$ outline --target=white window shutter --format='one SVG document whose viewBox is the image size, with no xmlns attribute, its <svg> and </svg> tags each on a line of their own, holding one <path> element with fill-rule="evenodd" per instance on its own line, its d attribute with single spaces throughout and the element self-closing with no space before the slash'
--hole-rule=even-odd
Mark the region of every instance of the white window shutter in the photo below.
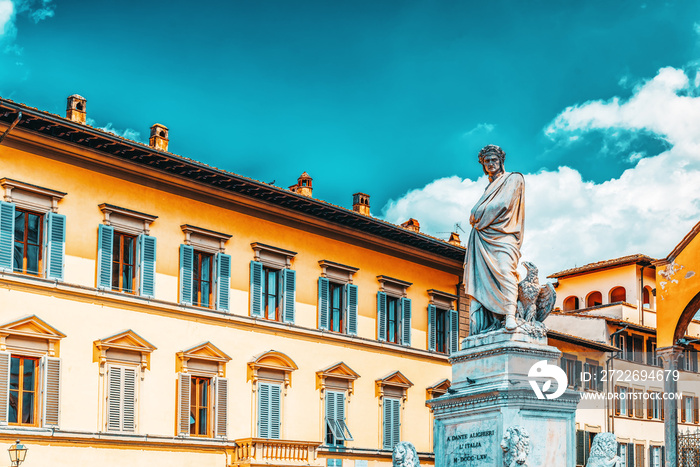
<svg viewBox="0 0 700 467">
<path fill-rule="evenodd" d="M 107 372 L 107 431 L 121 431 L 122 407 L 122 392 L 123 370 L 121 367 L 109 366 Z"/>
<path fill-rule="evenodd" d="M 44 427 L 58 427 L 60 422 L 61 363 L 61 359 L 52 357 L 44 356 L 41 362 L 43 382 L 42 389 L 42 421 Z"/>
<path fill-rule="evenodd" d="M 190 434 L 190 404 L 191 376 L 186 373 L 178 373 L 178 420 L 177 424 L 178 428 L 178 436 L 182 435 L 187 436 Z"/>
<path fill-rule="evenodd" d="M 135 432 L 137 416 L 136 412 L 137 408 L 137 370 L 134 368 L 123 368 L 123 389 L 122 393 L 123 397 L 122 410 L 122 430 L 128 432 Z"/>
<path fill-rule="evenodd" d="M 0 352 L 0 425 L 8 425 L 9 394 L 10 368 L 10 361 L 11 355 L 7 352 Z"/>
<path fill-rule="evenodd" d="M 214 406 L 214 436 L 225 438 L 227 437 L 227 420 L 228 398 L 228 382 L 227 378 L 217 377 L 214 380 L 214 395 L 215 399 Z"/>
</svg>

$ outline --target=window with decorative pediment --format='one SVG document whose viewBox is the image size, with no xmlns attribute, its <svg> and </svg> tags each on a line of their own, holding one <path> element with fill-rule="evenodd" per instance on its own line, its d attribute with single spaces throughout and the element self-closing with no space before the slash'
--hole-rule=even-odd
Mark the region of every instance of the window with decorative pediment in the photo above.
<svg viewBox="0 0 700 467">
<path fill-rule="evenodd" d="M 405 402 L 407 398 L 407 391 L 414 384 L 404 376 L 399 370 L 385 377 L 375 381 L 376 390 L 376 394 L 379 398 L 382 422 L 382 449 L 392 450 L 401 440 L 401 413 Z"/>
<path fill-rule="evenodd" d="M 291 386 L 291 373 L 298 368 L 292 359 L 283 353 L 272 350 L 255 357 L 248 365 L 248 380 L 252 382 L 253 396 L 253 406 L 257 408 L 256 436 L 260 438 L 281 439 L 283 435 L 283 400 L 288 387 Z"/>
<path fill-rule="evenodd" d="M 60 420 L 61 359 L 59 357 L 60 341 L 65 335 L 37 317 L 32 316 L 0 326 L 0 425 L 8 425 L 58 427 Z"/>
<path fill-rule="evenodd" d="M 353 335 L 357 335 L 358 291 L 358 287 L 352 283 L 353 275 L 360 269 L 327 260 L 320 260 L 319 264 L 323 270 L 318 280 L 318 329 L 334 332 Z"/>
<path fill-rule="evenodd" d="M 156 238 L 150 235 L 150 224 L 158 217 L 147 214 L 104 203 L 98 206 L 104 215 L 103 224 L 98 225 L 97 285 L 99 289 L 116 291 L 150 297 L 155 296 Z"/>
<path fill-rule="evenodd" d="M 250 244 L 254 252 L 254 258 L 250 265 L 250 315 L 273 321 L 280 321 L 291 324 L 295 323 L 296 271 L 291 268 L 291 262 L 297 253 L 292 251 L 260 243 L 255 242 Z"/>
<path fill-rule="evenodd" d="M 179 436 L 214 437 L 227 438 L 228 419 L 228 380 L 225 376 L 226 363 L 230 361 L 230 357 L 210 342 L 202 344 L 177 354 L 178 372 L 178 405 L 177 424 Z"/>
<path fill-rule="evenodd" d="M 99 364 L 100 386 L 100 399 L 101 429 L 105 431 L 133 433 L 138 432 L 139 418 L 139 407 L 141 383 L 145 377 L 145 371 L 150 368 L 150 355 L 156 348 L 146 340 L 131 330 L 127 330 L 106 338 L 94 341 Z"/>
<path fill-rule="evenodd" d="M 427 400 L 443 396 L 448 392 L 451 385 L 450 379 L 444 379 L 427 388 L 426 389 L 426 398 Z"/>
<path fill-rule="evenodd" d="M 408 282 L 382 275 L 376 277 L 380 284 L 380 290 L 377 294 L 377 340 L 411 346 L 411 299 L 407 298 L 407 289 L 413 284 Z"/>
<path fill-rule="evenodd" d="M 354 381 L 360 376 L 345 363 L 340 362 L 316 373 L 317 387 L 321 392 L 325 407 L 324 425 L 325 429 L 325 444 L 333 446 L 344 446 L 346 441 L 352 441 L 353 437 L 348 427 L 346 412 L 346 407 L 354 390 Z"/>
<path fill-rule="evenodd" d="M 58 213 L 58 202 L 67 194 L 61 192 L 2 177 L 0 184 L 5 190 L 4 201 L 0 201 L 0 271 L 16 272 L 59 280 L 63 280 L 64 274 L 65 240 L 66 217 Z M 27 368 L 31 367 L 31 362 L 27 362 Z"/>
<path fill-rule="evenodd" d="M 229 311 L 230 280 L 231 270 L 231 256 L 225 253 L 225 244 L 232 235 L 225 234 L 185 224 L 180 226 L 185 236 L 185 242 L 180 247 L 180 303 L 225 311 Z"/>
</svg>

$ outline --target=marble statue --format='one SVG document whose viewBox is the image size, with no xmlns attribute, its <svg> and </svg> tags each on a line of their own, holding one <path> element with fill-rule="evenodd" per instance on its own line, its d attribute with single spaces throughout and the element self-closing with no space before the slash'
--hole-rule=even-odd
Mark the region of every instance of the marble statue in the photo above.
<svg viewBox="0 0 700 467">
<path fill-rule="evenodd" d="M 392 455 L 392 463 L 393 467 L 419 467 L 420 465 L 418 456 L 415 448 L 411 442 L 399 442 L 394 448 Z"/>
<path fill-rule="evenodd" d="M 529 467 L 527 460 L 530 450 L 530 440 L 529 435 L 524 427 L 520 426 L 510 426 L 505 431 L 501 443 L 501 447 L 503 451 L 503 463 L 504 467 Z"/>
<path fill-rule="evenodd" d="M 548 283 L 543 286 L 539 286 L 538 269 L 534 264 L 529 262 L 523 262 L 522 264 L 527 271 L 527 275 L 518 285 L 517 319 L 518 326 L 523 327 L 526 332 L 532 335 L 545 336 L 546 332 L 543 322 L 553 309 L 556 298 L 556 293 L 552 284 Z"/>
<path fill-rule="evenodd" d="M 586 467 L 623 467 L 621 458 L 617 454 L 618 443 L 617 442 L 614 433 L 605 432 L 603 433 L 598 433 L 594 438 Z"/>
<path fill-rule="evenodd" d="M 471 211 L 470 220 L 472 227 L 467 246 L 464 267 L 464 282 L 466 294 L 471 297 L 470 314 L 470 335 L 480 334 L 503 327 L 508 331 L 514 331 L 517 325 L 516 318 L 518 291 L 518 275 L 516 269 L 518 264 L 523 237 L 524 221 L 524 176 L 519 173 L 509 173 L 504 171 L 505 152 L 498 146 L 488 145 L 479 152 L 479 161 L 490 181 L 484 193 Z"/>
</svg>

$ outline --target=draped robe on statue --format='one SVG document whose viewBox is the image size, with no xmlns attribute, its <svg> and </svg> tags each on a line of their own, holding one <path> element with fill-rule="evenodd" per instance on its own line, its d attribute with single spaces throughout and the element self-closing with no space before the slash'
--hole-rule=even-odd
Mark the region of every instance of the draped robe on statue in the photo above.
<svg viewBox="0 0 700 467">
<path fill-rule="evenodd" d="M 465 258 L 464 273 L 465 293 L 472 298 L 470 335 L 474 335 L 500 328 L 500 319 L 510 311 L 515 312 L 517 304 L 518 290 L 518 278 L 516 270 L 520 256 L 524 225 L 524 179 L 521 173 L 504 173 L 488 185 L 483 195 L 472 209 L 470 221 L 473 227 L 469 237 Z"/>
</svg>

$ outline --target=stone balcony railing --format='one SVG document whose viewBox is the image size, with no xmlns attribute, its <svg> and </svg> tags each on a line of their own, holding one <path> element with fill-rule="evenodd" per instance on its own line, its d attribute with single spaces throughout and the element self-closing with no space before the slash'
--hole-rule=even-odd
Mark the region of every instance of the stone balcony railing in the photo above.
<svg viewBox="0 0 700 467">
<path fill-rule="evenodd" d="M 321 442 L 268 439 L 262 438 L 245 438 L 235 440 L 236 444 L 231 465 L 232 467 L 277 466 L 321 466 L 317 456 L 317 452 Z"/>
</svg>

